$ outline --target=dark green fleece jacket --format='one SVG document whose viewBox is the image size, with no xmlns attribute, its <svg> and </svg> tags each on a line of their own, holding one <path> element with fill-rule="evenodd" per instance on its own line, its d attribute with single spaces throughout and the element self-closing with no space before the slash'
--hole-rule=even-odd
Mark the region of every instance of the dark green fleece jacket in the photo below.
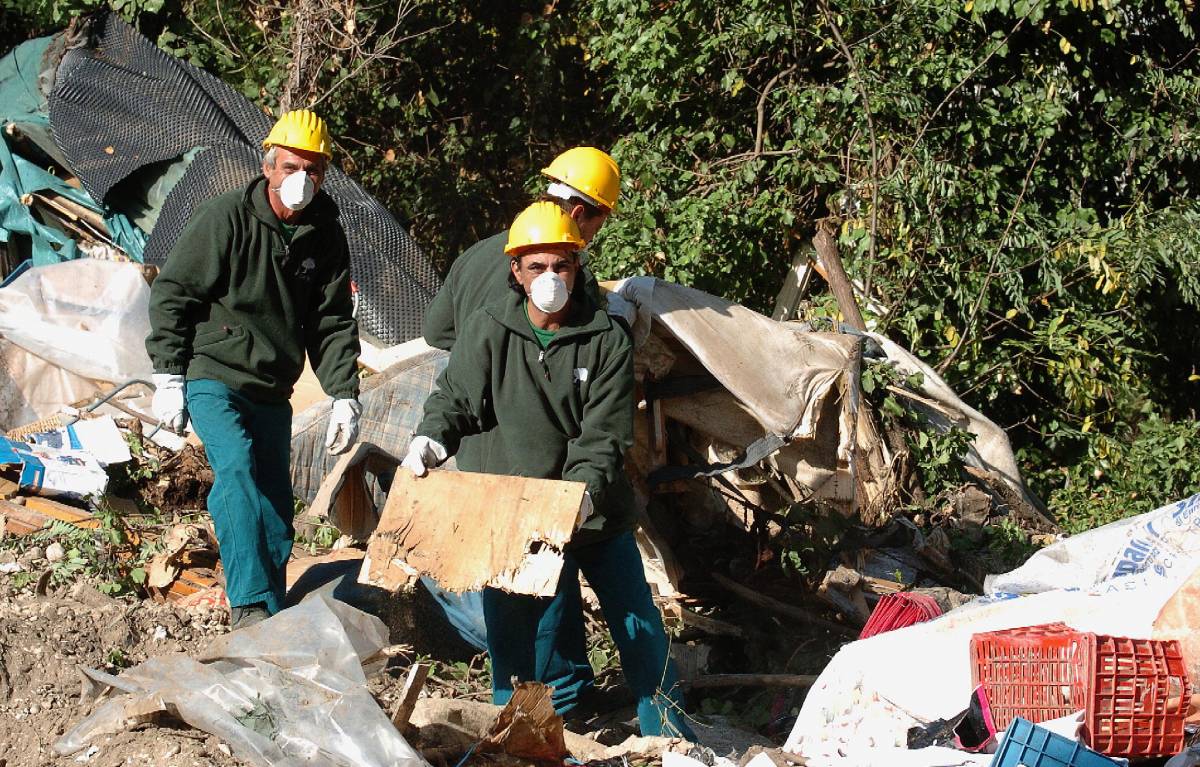
<svg viewBox="0 0 1200 767">
<path fill-rule="evenodd" d="M 454 262 L 437 294 L 426 311 L 423 328 L 425 342 L 437 348 L 450 350 L 461 333 L 469 317 L 481 307 L 506 299 L 513 292 L 507 282 L 509 257 L 503 252 L 509 234 L 507 230 L 478 242 L 462 253 Z M 583 281 L 583 288 L 597 304 L 603 305 L 596 279 L 585 266 L 578 275 Z"/>
<path fill-rule="evenodd" d="M 424 418 L 416 432 L 442 444 L 451 455 L 458 453 L 457 467 L 466 471 L 585 482 L 591 495 L 596 514 L 572 537 L 572 547 L 598 541 L 635 527 L 632 487 L 624 471 L 624 455 L 633 443 L 634 389 L 632 345 L 628 335 L 581 289 L 573 293 L 574 309 L 543 352 L 525 315 L 524 298 L 510 290 L 507 298 L 476 311 L 467 319 L 433 394 L 426 401 Z M 463 436 L 482 434 L 458 452 Z"/>
<path fill-rule="evenodd" d="M 356 323 L 353 318 L 348 249 L 333 200 L 321 191 L 306 209 L 289 244 L 267 199 L 265 178 L 260 177 L 243 189 L 216 196 L 197 207 L 151 289 L 150 309 L 151 331 L 145 345 L 157 373 L 185 374 L 187 379 L 216 379 L 254 400 L 267 402 L 288 399 L 303 368 L 306 351 L 324 392 L 335 398 L 355 398 L 359 392 L 356 362 L 360 350 Z"/>
</svg>

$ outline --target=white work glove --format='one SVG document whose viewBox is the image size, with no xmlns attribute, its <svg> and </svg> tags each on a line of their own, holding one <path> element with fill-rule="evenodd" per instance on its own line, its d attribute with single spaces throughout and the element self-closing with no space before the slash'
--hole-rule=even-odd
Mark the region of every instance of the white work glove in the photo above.
<svg viewBox="0 0 1200 767">
<path fill-rule="evenodd" d="M 581 503 L 579 513 L 575 527 L 577 529 L 583 526 L 594 513 L 594 506 L 589 491 L 585 491 Z"/>
<path fill-rule="evenodd" d="M 356 399 L 342 398 L 334 401 L 332 407 L 327 428 L 325 445 L 331 455 L 337 455 L 346 451 L 356 439 L 359 431 L 359 419 L 362 409 L 361 405 Z"/>
<path fill-rule="evenodd" d="M 620 280 L 614 284 L 612 291 L 608 294 L 609 306 L 613 306 L 614 295 L 619 296 L 633 311 L 633 318 L 624 313 L 631 329 L 635 348 L 642 346 L 650 334 L 653 316 L 651 310 L 652 301 L 656 278 L 647 276 L 639 276 Z M 610 308 L 609 314 L 614 313 Z"/>
<path fill-rule="evenodd" d="M 407 454 L 400 465 L 413 472 L 416 476 L 421 477 L 427 473 L 428 469 L 438 466 L 446 460 L 448 456 L 446 449 L 439 443 L 425 436 L 414 436 L 410 442 Z"/>
<path fill-rule="evenodd" d="M 154 416 L 163 427 L 178 434 L 182 433 L 187 421 L 187 415 L 185 393 L 185 380 L 183 375 L 154 373 L 152 379 L 155 389 L 152 401 L 152 409 Z"/>
</svg>

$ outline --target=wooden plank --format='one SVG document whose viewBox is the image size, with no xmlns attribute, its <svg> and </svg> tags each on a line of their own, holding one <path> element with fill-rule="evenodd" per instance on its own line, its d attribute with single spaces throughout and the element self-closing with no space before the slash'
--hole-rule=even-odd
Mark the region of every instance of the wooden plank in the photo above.
<svg viewBox="0 0 1200 767">
<path fill-rule="evenodd" d="M 742 585 L 719 573 L 713 572 L 712 577 L 717 583 L 727 590 L 748 602 L 759 606 L 790 619 L 816 627 L 825 629 L 846 635 L 857 637 L 857 632 L 845 626 L 820 618 L 801 608 L 780 601 Z"/>
<path fill-rule="evenodd" d="M 25 507 L 31 511 L 38 512 L 57 520 L 63 521 L 84 529 L 94 529 L 100 527 L 100 520 L 96 519 L 90 512 L 47 498 L 36 496 L 26 496 Z"/>
<path fill-rule="evenodd" d="M 415 663 L 410 668 L 395 709 L 392 714 L 391 720 L 396 729 L 403 734 L 408 726 L 408 722 L 428 676 L 429 668 L 428 664 Z"/>
<path fill-rule="evenodd" d="M 574 530 L 585 488 L 584 483 L 442 470 L 434 470 L 421 479 L 406 470 L 398 470 L 379 523 L 368 544 L 368 554 L 360 581 L 392 590 L 405 587 L 421 575 L 429 575 L 450 591 L 470 591 L 489 586 L 513 592 L 541 596 L 553 596 L 562 564 L 562 551 Z"/>
<path fill-rule="evenodd" d="M 0 514 L 4 519 L 4 529 L 6 533 L 17 535 L 26 535 L 42 529 L 54 519 L 40 512 L 30 510 L 24 506 L 5 500 L 0 500 Z"/>
</svg>

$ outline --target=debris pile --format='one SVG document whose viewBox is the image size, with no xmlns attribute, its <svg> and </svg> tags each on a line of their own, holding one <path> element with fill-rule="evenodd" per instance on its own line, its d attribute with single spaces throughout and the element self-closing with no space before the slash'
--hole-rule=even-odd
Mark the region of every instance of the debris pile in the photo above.
<svg viewBox="0 0 1200 767">
<path fill-rule="evenodd" d="M 63 36 L 25 43 L 0 63 L 0 431 L 0 711 L 0 767 L 194 758 L 214 764 L 454 764 L 533 761 L 721 767 L 841 764 L 1016 764 L 1050 752 L 1063 765 L 1094 757 L 1167 757 L 1185 747 L 1200 666 L 1200 536 L 1194 535 L 1200 496 L 1065 541 L 1023 481 L 1004 431 L 968 405 L 911 352 L 861 326 L 773 318 L 684 286 L 638 276 L 606 286 L 633 306 L 638 417 L 626 467 L 637 493 L 638 544 L 652 589 L 668 623 L 700 744 L 635 737 L 594 594 L 587 593 L 590 657 L 599 671 L 600 701 L 559 718 L 541 685 L 522 685 L 504 710 L 489 704 L 479 590 L 485 583 L 531 594 L 552 593 L 583 493 L 579 484 L 456 473 L 451 462 L 415 487 L 398 465 L 448 355 L 408 337 L 437 280 L 389 213 L 336 171 L 330 185 L 347 215 L 363 301 L 361 432 L 351 452 L 330 457 L 323 445 L 330 404 L 308 369 L 295 391 L 291 446 L 297 541 L 288 570 L 289 608 L 251 628 L 229 633 L 219 552 L 204 502 L 213 479 L 198 438 L 163 429 L 151 415 L 150 364 L 143 347 L 152 269 L 139 261 L 166 249 L 220 159 L 224 180 L 256 172 L 252 135 L 265 118 L 222 84 L 162 54 L 113 16 L 103 13 L 80 20 Z M 188 144 L 137 155 L 136 136 L 116 135 L 99 167 L 76 164 L 80 128 L 115 116 L 81 109 L 128 80 L 96 72 L 101 48 L 158 85 L 178 76 L 190 92 L 211 95 L 219 107 L 187 130 Z M 208 153 L 196 150 L 215 126 L 237 135 Z M 71 77 L 92 77 L 94 90 L 62 87 Z M 1028 700 L 1021 692 L 1048 678 L 1053 682 Z M 83 693 L 70 691 L 80 667 Z"/>
</svg>

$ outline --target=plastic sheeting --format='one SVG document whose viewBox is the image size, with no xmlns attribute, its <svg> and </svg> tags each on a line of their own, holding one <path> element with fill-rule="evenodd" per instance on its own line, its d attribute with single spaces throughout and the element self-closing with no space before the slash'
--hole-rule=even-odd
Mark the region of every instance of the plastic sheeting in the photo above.
<svg viewBox="0 0 1200 767">
<path fill-rule="evenodd" d="M 996 473 L 1035 509 L 1045 511 L 1044 504 L 1028 490 L 1021 475 L 1007 435 L 1001 428 L 981 413 L 962 401 L 936 371 L 907 350 L 883 336 L 873 333 L 864 334 L 880 344 L 889 362 L 905 375 L 921 374 L 922 383 L 918 392 L 939 405 L 940 409 L 924 407 L 912 402 L 906 403 L 920 408 L 935 426 L 945 430 L 953 426 L 963 428 L 973 434 L 975 439 L 964 460 L 969 465 Z"/>
<path fill-rule="evenodd" d="M 143 343 L 150 330 L 148 311 L 150 289 L 139 265 L 84 259 L 30 268 L 0 291 L 0 334 L 7 340 L 65 370 L 85 378 L 117 383 L 136 378 L 149 379 L 153 369 Z"/>
<path fill-rule="evenodd" d="M 319 592 L 262 623 L 216 638 L 198 659 L 179 653 L 153 657 L 115 677 L 95 671 L 86 672 L 99 688 L 97 694 L 111 690 L 117 695 L 66 733 L 54 748 L 61 755 L 75 754 L 100 735 L 122 731 L 165 711 L 229 743 L 236 757 L 262 767 L 426 767 L 426 763 L 402 737 L 368 691 L 364 663 L 379 671 L 386 659 L 379 653 L 388 641 L 386 625 L 374 617 Z"/>
<path fill-rule="evenodd" d="M 14 153 L 7 134 L 0 134 L 0 242 L 8 242 L 14 233 L 30 238 L 30 256 L 37 265 L 78 258 L 79 253 L 75 243 L 67 234 L 40 221 L 22 199 L 25 194 L 50 190 L 67 198 L 102 216 L 113 242 L 135 260 L 141 260 L 146 240 L 146 234 L 121 213 L 104 208 L 83 191 L 71 186 L 29 160 Z M 48 106 L 43 92 L 52 79 L 52 69 L 48 69 L 48 57 L 57 38 L 46 37 L 24 42 L 0 60 L 0 124 L 11 123 L 49 157 L 65 166 L 68 162 L 53 141 L 48 118 Z"/>
<path fill-rule="evenodd" d="M 617 283 L 613 289 L 640 309 L 634 329 L 635 338 L 644 338 L 649 330 L 642 327 L 647 309 L 653 321 L 687 349 L 728 391 L 747 407 L 758 422 L 769 431 L 786 438 L 813 438 L 819 427 L 823 405 L 828 397 L 840 397 L 841 405 L 838 412 L 839 458 L 848 459 L 855 431 L 861 340 L 851 335 L 803 332 L 793 325 L 777 322 L 742 306 L 689 287 L 650 278 L 631 278 Z"/>
<path fill-rule="evenodd" d="M 1200 495 L 1134 518 L 1106 526 L 1048 548 L 1011 573 L 990 579 L 992 584 L 1006 588 L 1032 584 L 1049 589 L 1025 596 L 997 594 L 979 599 L 937 619 L 846 645 L 832 659 L 808 694 L 784 749 L 806 756 L 813 767 L 892 764 L 934 765 L 987 764 L 991 757 L 978 758 L 948 749 L 905 750 L 907 728 L 954 715 L 965 708 L 971 693 L 969 641 L 974 633 L 1056 622 L 1084 631 L 1115 636 L 1154 637 L 1155 623 L 1164 605 L 1200 566 Z M 1151 532 L 1156 543 L 1147 548 L 1128 545 Z M 1134 563 L 1131 549 L 1141 553 Z"/>
</svg>

